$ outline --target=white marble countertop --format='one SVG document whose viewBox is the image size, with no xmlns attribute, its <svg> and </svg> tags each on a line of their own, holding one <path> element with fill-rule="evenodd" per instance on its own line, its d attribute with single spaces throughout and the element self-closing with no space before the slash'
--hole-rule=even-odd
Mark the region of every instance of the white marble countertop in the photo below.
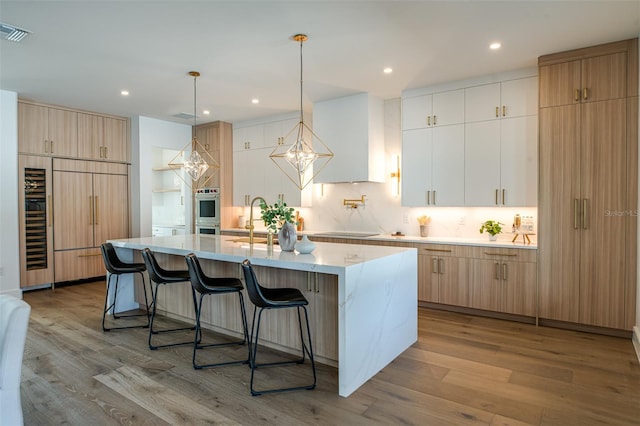
<svg viewBox="0 0 640 426">
<path fill-rule="evenodd" d="M 413 235 L 395 236 L 388 234 L 380 234 L 371 236 L 355 235 L 350 235 L 346 230 L 344 235 L 339 231 L 318 231 L 306 230 L 297 233 L 300 235 L 307 235 L 312 241 L 315 234 L 324 238 L 328 237 L 346 239 L 368 240 L 379 241 L 392 241 L 412 243 L 448 244 L 453 245 L 464 245 L 488 247 L 511 248 L 529 249 L 536 250 L 537 246 L 536 240 L 529 243 L 523 243 L 523 238 L 520 234 L 514 243 L 510 240 L 516 235 L 510 233 L 504 234 L 500 237 L 498 241 L 489 241 L 487 235 L 478 236 L 477 238 L 459 237 L 422 237 Z M 246 232 L 248 236 L 248 230 L 237 228 L 228 228 L 221 231 L 238 232 Z M 263 234 L 258 230 L 255 234 Z M 334 235 L 327 235 L 330 233 Z"/>
<path fill-rule="evenodd" d="M 368 245 L 360 245 L 316 242 L 316 247 L 311 254 L 301 254 L 296 251 L 292 252 L 282 251 L 277 244 L 270 251 L 265 243 L 255 243 L 252 248 L 247 242 L 237 241 L 240 237 L 232 236 L 200 235 L 191 234 L 187 235 L 161 236 L 125 239 L 109 240 L 116 247 L 142 249 L 148 247 L 153 251 L 169 254 L 184 255 L 194 252 L 200 258 L 239 263 L 248 258 L 255 265 L 276 267 L 286 269 L 309 271 L 324 273 L 336 273 L 344 269 L 412 250 L 417 252 L 415 248 L 410 248 Z"/>
</svg>

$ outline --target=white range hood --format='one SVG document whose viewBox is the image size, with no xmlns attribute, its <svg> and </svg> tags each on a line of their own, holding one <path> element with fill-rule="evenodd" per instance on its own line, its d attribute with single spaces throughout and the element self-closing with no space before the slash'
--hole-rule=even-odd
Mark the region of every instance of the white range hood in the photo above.
<svg viewBox="0 0 640 426">
<path fill-rule="evenodd" d="M 334 152 L 334 157 L 320 173 L 314 178 L 314 183 L 376 182 L 384 182 L 384 101 L 367 93 L 362 93 L 326 101 L 315 103 L 313 111 L 313 132 Z"/>
</svg>

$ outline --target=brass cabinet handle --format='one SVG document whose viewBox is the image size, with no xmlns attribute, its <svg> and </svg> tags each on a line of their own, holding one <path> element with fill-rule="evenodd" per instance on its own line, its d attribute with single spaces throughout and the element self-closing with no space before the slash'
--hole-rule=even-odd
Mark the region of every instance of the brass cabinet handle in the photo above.
<svg viewBox="0 0 640 426">
<path fill-rule="evenodd" d="M 499 263 L 496 262 L 495 265 L 495 279 L 498 280 L 500 279 L 499 267 Z"/>
<path fill-rule="evenodd" d="M 431 197 L 431 191 L 427 191 L 427 203 L 428 205 L 431 204 L 430 199 L 431 199 L 430 195 Z"/>
<path fill-rule="evenodd" d="M 44 152 L 47 153 L 48 153 L 48 140 L 44 140 Z"/>
<path fill-rule="evenodd" d="M 503 280 L 507 280 L 507 265 L 508 264 L 504 263 L 502 265 L 503 275 L 502 273 L 502 278 Z"/>
<path fill-rule="evenodd" d="M 588 88 L 584 88 L 583 91 L 583 100 L 587 100 L 589 96 L 589 90 Z"/>
<path fill-rule="evenodd" d="M 498 197 L 499 191 L 497 188 L 495 191 L 495 204 L 498 205 L 499 205 L 499 201 Z"/>
<path fill-rule="evenodd" d="M 575 89 L 574 97 L 574 101 L 578 102 L 580 99 L 580 91 L 579 89 Z"/>
<path fill-rule="evenodd" d="M 316 293 L 320 293 L 319 284 L 318 272 L 314 273 L 315 279 L 315 291 Z"/>
<path fill-rule="evenodd" d="M 453 251 L 450 249 L 438 249 L 428 248 L 424 248 L 425 251 L 441 252 L 445 252 L 450 253 Z"/>
<path fill-rule="evenodd" d="M 496 106 L 495 111 L 495 115 L 497 119 L 499 116 L 499 106 Z"/>
<path fill-rule="evenodd" d="M 444 261 L 441 257 L 439 260 L 439 272 L 440 274 L 444 274 Z"/>
<path fill-rule="evenodd" d="M 428 116 L 427 119 L 427 125 L 430 126 L 431 124 L 431 116 Z"/>
<path fill-rule="evenodd" d="M 504 205 L 506 204 L 505 199 L 506 201 L 506 190 L 504 189 L 502 189 L 502 204 Z"/>
<path fill-rule="evenodd" d="M 574 200 L 574 229 L 578 229 L 579 228 L 578 219 L 579 204 L 579 200 L 580 199 L 576 198 Z"/>
<path fill-rule="evenodd" d="M 89 213 L 89 225 L 93 225 L 93 203 L 92 196 L 89 196 L 89 208 L 90 206 Z"/>
<path fill-rule="evenodd" d="M 502 109 L 502 116 L 505 117 L 506 115 L 506 106 L 503 106 Z"/>
<path fill-rule="evenodd" d="M 436 205 L 436 192 L 437 191 L 433 190 L 433 195 L 432 202 L 433 200 L 432 204 L 435 205 Z"/>
<path fill-rule="evenodd" d="M 436 123 L 436 115 L 434 115 L 433 118 L 433 124 L 435 127 Z"/>
<path fill-rule="evenodd" d="M 583 199 L 582 219 L 582 228 L 584 229 L 588 229 L 588 225 L 587 208 L 587 204 L 588 202 L 586 198 Z"/>
<path fill-rule="evenodd" d="M 101 253 L 94 253 L 92 254 L 81 254 L 76 257 L 80 257 L 78 258 L 87 257 L 101 256 Z"/>
<path fill-rule="evenodd" d="M 312 291 L 311 284 L 311 278 L 312 272 L 308 272 L 307 277 L 307 291 L 310 292 Z"/>
<path fill-rule="evenodd" d="M 108 147 L 105 146 L 104 149 L 104 158 L 107 159 L 108 157 Z"/>
<path fill-rule="evenodd" d="M 95 225 L 98 225 L 99 223 L 99 213 L 98 196 L 95 196 L 94 199 L 95 200 L 94 205 L 95 206 L 94 209 Z"/>
<path fill-rule="evenodd" d="M 438 268 L 437 257 L 433 257 L 432 260 L 432 273 L 436 273 L 438 272 Z"/>
<path fill-rule="evenodd" d="M 516 253 L 502 253 L 488 252 L 484 252 L 485 255 L 496 256 L 503 256 L 516 257 L 519 255 Z"/>
</svg>

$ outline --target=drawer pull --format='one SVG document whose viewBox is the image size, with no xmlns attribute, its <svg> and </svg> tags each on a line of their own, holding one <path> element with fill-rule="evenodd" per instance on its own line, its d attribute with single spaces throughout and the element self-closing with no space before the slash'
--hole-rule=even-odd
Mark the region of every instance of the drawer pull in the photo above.
<svg viewBox="0 0 640 426">
<path fill-rule="evenodd" d="M 519 255 L 516 253 L 500 253 L 484 252 L 485 255 L 498 256 L 506 256 L 515 257 Z"/>
<path fill-rule="evenodd" d="M 450 253 L 453 251 L 450 249 L 438 249 L 428 248 L 424 248 L 425 251 L 443 252 L 447 252 Z"/>
<path fill-rule="evenodd" d="M 88 257 L 101 256 L 101 253 L 95 253 L 93 254 L 83 254 L 76 256 L 79 257 Z"/>
</svg>

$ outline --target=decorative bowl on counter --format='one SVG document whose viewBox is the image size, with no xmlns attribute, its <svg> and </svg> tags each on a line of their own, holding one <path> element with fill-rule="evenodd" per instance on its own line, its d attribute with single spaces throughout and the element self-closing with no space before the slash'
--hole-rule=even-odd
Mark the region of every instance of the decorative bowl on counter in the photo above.
<svg viewBox="0 0 640 426">
<path fill-rule="evenodd" d="M 316 246 L 313 242 L 308 239 L 307 235 L 303 235 L 302 239 L 295 244 L 295 248 L 298 252 L 302 254 L 306 254 L 310 253 L 314 250 Z"/>
</svg>

